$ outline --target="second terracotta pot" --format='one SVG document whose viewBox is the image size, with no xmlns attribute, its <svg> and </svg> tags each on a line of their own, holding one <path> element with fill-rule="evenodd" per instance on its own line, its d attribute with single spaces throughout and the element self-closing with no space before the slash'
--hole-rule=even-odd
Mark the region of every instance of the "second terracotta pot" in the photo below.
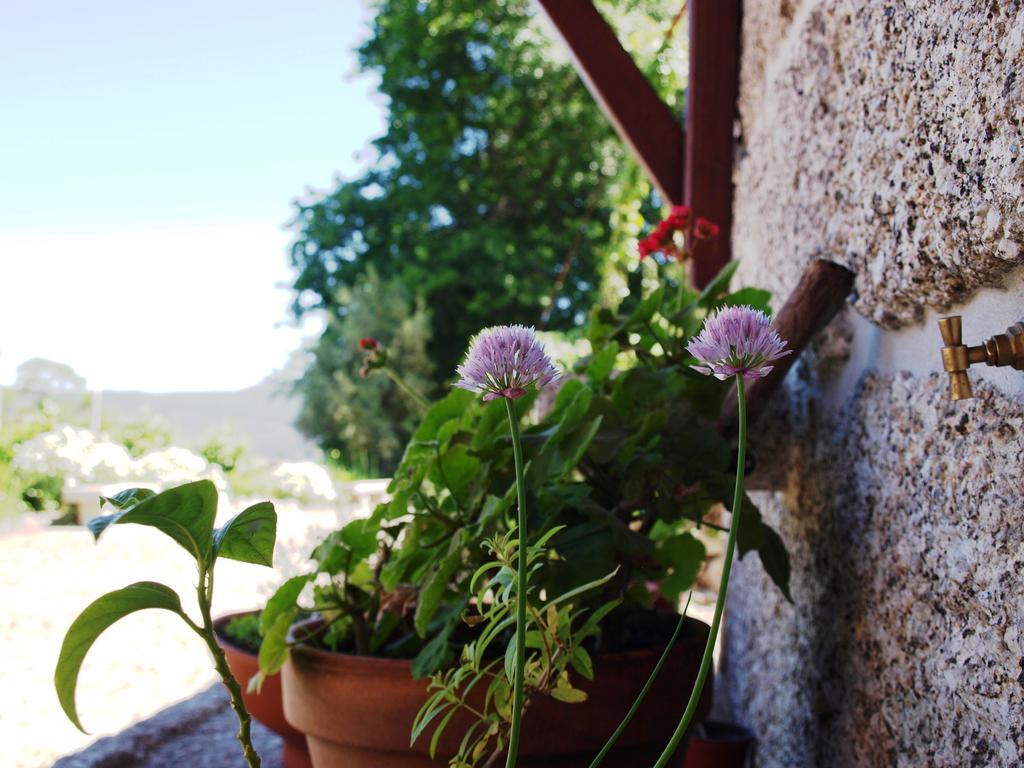
<svg viewBox="0 0 1024 768">
<path fill-rule="evenodd" d="M 446 765 L 472 720 L 461 713 L 451 720 L 440 742 L 436 760 L 429 760 L 430 729 L 411 747 L 409 743 L 412 722 L 427 696 L 427 680 L 412 680 L 409 661 L 364 657 L 328 652 L 302 644 L 294 646 L 282 673 L 285 718 L 305 734 L 315 768 L 426 768 Z M 573 683 L 587 692 L 588 700 L 578 704 L 565 704 L 546 698 L 535 701 L 525 716 L 519 763 L 520 768 L 586 768 L 620 721 L 646 681 L 662 649 L 652 649 L 594 656 L 595 681 L 575 679 Z M 653 763 L 670 737 L 690 695 L 709 630 L 704 623 L 689 619 L 649 695 L 609 756 L 601 764 L 606 768 L 624 768 Z M 709 676 L 696 718 L 702 720 L 710 706 L 712 687 Z"/>
</svg>

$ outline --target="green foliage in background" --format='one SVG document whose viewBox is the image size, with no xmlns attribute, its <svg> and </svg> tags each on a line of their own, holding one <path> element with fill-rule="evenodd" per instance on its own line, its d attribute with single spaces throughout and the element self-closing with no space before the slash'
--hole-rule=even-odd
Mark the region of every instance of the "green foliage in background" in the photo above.
<svg viewBox="0 0 1024 768">
<path fill-rule="evenodd" d="M 550 329 L 580 329 L 591 304 L 601 291 L 614 304 L 628 287 L 640 288 L 638 276 L 629 284 L 624 276 L 636 265 L 632 246 L 645 218 L 657 219 L 650 185 L 617 138 L 549 28 L 536 19 L 534 4 L 521 0 L 483 4 L 468 0 L 428 3 L 411 0 L 379 0 L 370 38 L 358 50 L 361 69 L 376 73 L 389 108 L 385 133 L 373 143 L 378 158 L 360 178 L 340 181 L 330 193 L 298 203 L 291 260 L 297 271 L 295 313 L 324 308 L 332 318 L 318 346 L 314 366 L 300 390 L 307 399 L 302 422 L 308 432 L 358 466 L 393 465 L 390 415 L 362 411 L 341 425 L 331 399 L 319 387 L 336 372 L 351 377 L 351 353 L 328 348 L 354 336 L 341 330 L 349 320 L 344 287 L 352 288 L 371 265 L 425 302 L 432 319 L 428 350 L 440 379 L 448 378 L 472 333 L 494 323 L 524 323 Z M 624 43 L 674 110 L 680 107 L 686 59 L 685 24 L 673 24 L 682 7 L 676 0 L 634 0 L 625 4 L 601 4 Z M 332 425 L 368 434 L 386 433 L 384 444 L 363 440 L 369 453 L 361 460 L 352 437 L 328 432 Z"/>
<path fill-rule="evenodd" d="M 558 293 L 546 326 L 563 329 L 578 324 L 596 291 L 609 227 L 604 191 L 620 167 L 624 153 L 569 62 L 551 58 L 549 37 L 536 25 L 531 4 L 523 0 L 483 4 L 468 0 L 429 4 L 410 0 L 383 0 L 376 4 L 372 36 L 358 51 L 362 70 L 376 72 L 389 107 L 386 133 L 373 143 L 379 157 L 362 177 L 341 183 L 328 195 L 299 205 L 292 261 L 298 270 L 296 312 L 320 306 L 344 318 L 338 286 L 352 286 L 371 264 L 426 301 L 434 324 L 429 351 L 442 373 L 452 369 L 472 332 L 495 321 L 537 324 L 551 295 Z M 570 266 L 567 280 L 556 288 L 565 260 Z"/>
<path fill-rule="evenodd" d="M 434 369 L 427 352 L 431 322 L 422 300 L 413 300 L 399 279 L 383 280 L 375 268 L 370 267 L 351 288 L 340 288 L 338 302 L 344 306 L 343 317 L 333 317 L 313 349 L 311 363 L 295 386 L 303 401 L 297 427 L 315 440 L 329 457 L 361 474 L 375 476 L 392 471 L 401 455 L 401 450 L 420 417 L 420 406 L 385 375 L 361 377 L 359 373 L 365 354 L 359 347 L 360 338 L 372 337 L 387 347 L 390 359 L 408 384 L 421 393 L 430 394 Z"/>
</svg>

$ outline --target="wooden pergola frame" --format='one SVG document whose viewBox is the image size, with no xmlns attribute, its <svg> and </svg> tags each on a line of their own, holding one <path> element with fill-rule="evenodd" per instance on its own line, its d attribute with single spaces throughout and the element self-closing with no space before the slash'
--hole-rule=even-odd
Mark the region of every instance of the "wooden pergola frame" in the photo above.
<svg viewBox="0 0 1024 768">
<path fill-rule="evenodd" d="M 716 249 L 703 249 L 691 263 L 691 277 L 696 287 L 704 287 L 731 258 L 732 200 L 733 128 L 737 115 L 741 11 L 742 0 L 688 0 L 689 41 L 689 66 L 684 127 L 657 93 L 590 0 L 537 0 L 571 51 L 578 72 L 625 144 L 630 148 L 663 198 L 672 204 L 690 206 L 695 213 L 721 225 Z M 826 326 L 843 305 L 852 288 L 854 276 L 848 269 L 821 258 L 811 261 L 798 284 L 773 321 L 773 325 L 795 353 L 779 360 L 769 377 L 753 382 L 748 389 L 749 413 L 755 417 L 813 335 Z M 718 428 L 725 434 L 735 430 L 735 399 L 729 399 L 723 409 Z"/>
<path fill-rule="evenodd" d="M 703 287 L 731 258 L 730 238 L 732 207 L 732 129 L 736 108 L 738 81 L 740 0 L 689 0 L 689 66 L 685 127 L 659 96 L 591 0 L 537 0 L 570 49 L 578 72 L 626 145 L 632 151 L 663 198 L 673 205 L 688 205 L 699 215 L 721 225 L 717 248 L 704 249 L 692 263 L 692 278 L 696 286 Z"/>
</svg>

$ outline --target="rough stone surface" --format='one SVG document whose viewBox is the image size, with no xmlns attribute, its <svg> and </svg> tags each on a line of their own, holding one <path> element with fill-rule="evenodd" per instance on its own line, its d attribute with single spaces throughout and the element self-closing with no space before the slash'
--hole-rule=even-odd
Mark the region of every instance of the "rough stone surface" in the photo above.
<svg viewBox="0 0 1024 768">
<path fill-rule="evenodd" d="M 238 725 L 226 693 L 218 683 L 201 693 L 127 729 L 119 734 L 101 739 L 86 749 L 57 761 L 53 768 L 168 768 L 172 766 L 192 766 L 204 768 L 244 768 L 245 762 L 235 735 Z M 252 727 L 253 744 L 260 755 L 263 768 L 281 768 L 281 739 L 257 722 Z"/>
<path fill-rule="evenodd" d="M 760 766 L 1019 766 L 1024 760 L 1024 606 L 1024 493 L 1021 470 L 1024 453 L 1024 404 L 979 385 L 976 400 L 951 405 L 941 377 L 867 374 L 843 412 L 822 419 L 814 401 L 813 372 L 803 363 L 790 386 L 790 402 L 780 404 L 761 426 L 756 455 L 785 457 L 781 491 L 754 493 L 767 521 L 778 528 L 793 556 L 793 606 L 780 598 L 756 562 L 741 561 L 735 572 L 728 611 L 725 681 L 736 718 L 753 726 L 761 741 Z"/>
<path fill-rule="evenodd" d="M 875 322 L 891 328 L 919 319 L 923 306 L 941 307 L 963 299 L 978 286 L 995 284 L 1024 258 L 1024 133 L 1024 13 L 1021 3 L 998 0 L 867 2 L 860 0 L 753 0 L 745 1 L 740 99 L 741 131 L 736 177 L 734 247 L 750 281 L 787 293 L 809 259 L 824 255 L 856 272 L 857 310 Z"/>
<path fill-rule="evenodd" d="M 824 255 L 856 272 L 855 310 L 887 331 L 879 335 L 848 313 L 840 316 L 807 350 L 752 435 L 757 468 L 753 496 L 791 551 L 793 605 L 785 601 L 753 557 L 737 563 L 730 591 L 720 686 L 734 718 L 757 732 L 759 768 L 1024 766 L 1024 399 L 973 375 L 976 399 L 951 404 L 936 356 L 897 356 L 875 372 L 878 349 L 919 332 L 909 328 L 928 309 L 961 302 L 971 338 L 1002 329 L 979 326 L 988 286 L 1003 285 L 1021 297 L 1024 200 L 1021 120 L 1024 115 L 1024 11 L 1019 1 L 745 0 L 733 237 L 743 283 L 766 286 L 781 300 L 792 290 L 809 259 Z"/>
</svg>

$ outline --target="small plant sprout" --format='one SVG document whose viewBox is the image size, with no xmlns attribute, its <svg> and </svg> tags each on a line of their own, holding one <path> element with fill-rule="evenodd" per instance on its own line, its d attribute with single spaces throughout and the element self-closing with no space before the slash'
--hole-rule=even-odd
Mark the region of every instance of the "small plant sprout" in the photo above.
<svg viewBox="0 0 1024 768">
<path fill-rule="evenodd" d="M 501 398 L 505 401 L 513 445 L 518 506 L 515 549 L 517 566 L 515 600 L 516 607 L 515 660 L 511 725 L 506 763 L 509 768 L 516 765 L 520 735 L 524 696 L 528 579 L 528 562 L 523 553 L 527 541 L 523 455 L 515 400 L 525 395 L 531 385 L 543 387 L 558 378 L 558 371 L 537 339 L 533 328 L 514 325 L 492 327 L 482 331 L 472 339 L 465 359 L 457 370 L 460 378 L 455 387 L 482 394 L 485 401 Z"/>
<path fill-rule="evenodd" d="M 139 582 L 104 595 L 93 602 L 76 618 L 66 633 L 56 667 L 54 682 L 61 707 L 72 723 L 82 731 L 75 700 L 76 686 L 81 666 L 90 648 L 103 631 L 123 617 L 143 609 L 163 609 L 178 615 L 204 642 L 212 655 L 215 667 L 229 693 L 232 707 L 239 720 L 238 738 L 248 768 L 259 768 L 260 759 L 252 744 L 250 732 L 251 718 L 244 705 L 238 681 L 231 675 L 223 652 L 216 641 L 211 614 L 215 564 L 219 557 L 271 567 L 276 535 L 276 513 L 271 502 L 262 502 L 247 508 L 220 528 L 214 529 L 218 494 L 213 482 L 203 480 L 173 488 L 158 494 L 143 488 L 129 489 L 103 501 L 119 510 L 113 514 L 94 518 L 87 524 L 96 539 L 111 525 L 133 523 L 156 528 L 186 550 L 195 560 L 198 570 L 196 593 L 200 618 L 196 622 L 184 611 L 179 595 L 161 583 Z"/>
<path fill-rule="evenodd" d="M 691 366 L 694 370 L 724 380 L 735 377 L 738 414 L 738 433 L 735 487 L 728 538 L 722 568 L 721 579 L 710 631 L 691 696 L 673 735 L 655 764 L 655 768 L 664 768 L 672 757 L 695 714 L 710 667 L 724 607 L 742 509 L 746 439 L 745 382 L 763 378 L 772 368 L 770 363 L 790 353 L 785 343 L 771 327 L 767 314 L 747 306 L 731 306 L 709 314 L 699 335 L 689 342 L 687 348 L 700 364 Z"/>
</svg>

